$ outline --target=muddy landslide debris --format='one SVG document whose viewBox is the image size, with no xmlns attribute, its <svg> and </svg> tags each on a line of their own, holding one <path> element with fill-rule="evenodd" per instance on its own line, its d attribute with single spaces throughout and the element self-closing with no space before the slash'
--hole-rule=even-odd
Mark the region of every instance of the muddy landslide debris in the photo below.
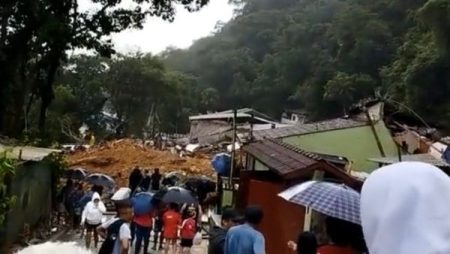
<svg viewBox="0 0 450 254">
<path fill-rule="evenodd" d="M 191 157 L 185 157 L 181 158 L 177 155 L 173 154 L 168 151 L 159 151 L 148 147 L 144 147 L 132 140 L 128 139 L 121 139 L 123 140 L 112 141 L 100 146 L 93 147 L 85 151 L 78 151 L 66 155 L 66 159 L 70 167 L 81 167 L 91 172 L 107 174 L 111 176 L 115 179 L 119 186 L 126 186 L 128 182 L 128 177 L 131 171 L 134 167 L 138 166 L 142 169 L 150 169 L 159 168 L 162 173 L 167 173 L 175 171 L 181 171 L 187 175 L 198 176 L 200 175 L 211 176 L 215 173 L 212 169 L 209 156 L 204 154 L 198 154 Z"/>
</svg>

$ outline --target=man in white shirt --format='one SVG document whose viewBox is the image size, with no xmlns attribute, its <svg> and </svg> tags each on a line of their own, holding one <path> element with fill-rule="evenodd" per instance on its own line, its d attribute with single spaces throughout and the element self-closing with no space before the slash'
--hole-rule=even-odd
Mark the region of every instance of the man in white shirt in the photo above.
<svg viewBox="0 0 450 254">
<path fill-rule="evenodd" d="M 118 218 L 111 219 L 97 228 L 98 232 L 102 237 L 106 238 L 107 231 L 108 227 L 117 221 L 120 220 L 124 221 L 119 230 L 118 237 L 114 245 L 113 250 L 111 254 L 129 254 L 130 252 L 131 240 L 131 236 L 130 223 L 133 217 L 133 211 L 130 203 L 126 201 L 126 204 L 119 204 L 115 206 L 117 206 Z"/>
</svg>

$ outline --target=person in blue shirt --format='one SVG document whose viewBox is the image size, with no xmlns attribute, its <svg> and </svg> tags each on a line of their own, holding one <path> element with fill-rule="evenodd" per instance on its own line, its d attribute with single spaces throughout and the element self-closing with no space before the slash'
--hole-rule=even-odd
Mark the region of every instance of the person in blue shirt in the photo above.
<svg viewBox="0 0 450 254">
<path fill-rule="evenodd" d="M 245 213 L 245 223 L 241 225 L 233 227 L 228 231 L 226 236 L 225 243 L 225 254 L 265 254 L 265 243 L 264 236 L 260 232 L 255 229 L 261 222 L 263 218 L 263 212 L 261 208 L 257 206 L 251 206 L 246 208 Z"/>
</svg>

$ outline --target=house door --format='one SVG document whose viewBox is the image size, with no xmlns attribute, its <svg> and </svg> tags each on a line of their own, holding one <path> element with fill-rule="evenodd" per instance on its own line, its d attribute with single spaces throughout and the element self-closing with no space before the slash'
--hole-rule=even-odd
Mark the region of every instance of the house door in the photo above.
<svg viewBox="0 0 450 254">
<path fill-rule="evenodd" d="M 248 181 L 247 205 L 258 205 L 262 207 L 264 212 L 264 218 L 260 227 L 261 232 L 264 234 L 266 243 L 266 253 L 271 254 L 290 254 L 291 252 L 287 247 L 287 242 L 290 240 L 296 240 L 299 233 L 303 230 L 304 208 L 284 200 L 278 196 L 278 193 L 284 190 L 280 185 L 273 183 L 255 180 L 252 179 Z"/>
</svg>

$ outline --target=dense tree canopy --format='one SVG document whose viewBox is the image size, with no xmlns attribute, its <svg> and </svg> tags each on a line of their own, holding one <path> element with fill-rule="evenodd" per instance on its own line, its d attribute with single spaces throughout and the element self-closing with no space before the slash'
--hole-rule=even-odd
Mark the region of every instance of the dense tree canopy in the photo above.
<svg viewBox="0 0 450 254">
<path fill-rule="evenodd" d="M 445 127 L 450 125 L 450 54 L 450 0 L 276 0 L 231 0 L 235 7 L 235 15 L 229 23 L 217 25 L 215 33 L 197 41 L 188 49 L 169 48 L 158 56 L 140 54 L 108 58 L 113 52 L 109 34 L 131 27 L 140 27 L 146 15 L 156 15 L 166 19 L 173 19 L 173 3 L 181 3 L 193 10 L 205 5 L 206 0 L 171 1 L 167 0 L 133 0 L 136 5 L 127 9 L 118 8 L 121 0 L 90 0 L 100 7 L 94 12 L 79 12 L 75 0 L 23 0 L 18 1 L 8 0 L 0 2 L 0 133 L 18 136 L 24 130 L 46 130 L 51 133 L 60 132 L 55 136 L 59 141 L 70 137 L 83 122 L 95 129 L 104 129 L 101 120 L 105 112 L 115 115 L 123 124 L 124 135 L 160 132 L 187 132 L 187 117 L 192 114 L 232 108 L 252 107 L 278 118 L 285 109 L 305 109 L 316 119 L 347 113 L 351 104 L 363 98 L 375 96 L 399 106 L 399 110 L 413 109 L 428 121 Z M 76 56 L 68 59 L 66 51 L 75 48 L 88 48 L 97 52 L 97 56 Z"/>
<path fill-rule="evenodd" d="M 239 0 L 234 2 L 237 7 L 236 16 L 228 23 L 224 25 L 212 36 L 199 40 L 187 50 L 169 49 L 162 55 L 168 67 L 196 77 L 200 88 L 206 93 L 217 92 L 217 102 L 206 104 L 210 110 L 250 106 L 277 117 L 285 108 L 305 108 L 316 118 L 344 114 L 350 105 L 362 98 L 378 95 L 387 100 L 393 100 L 412 108 L 434 123 L 450 124 L 448 65 L 450 0 L 381 0 L 377 1 L 333 0 Z"/>
<path fill-rule="evenodd" d="M 141 28 L 146 16 L 158 16 L 171 21 L 174 17 L 174 4 L 180 4 L 191 10 L 195 10 L 206 4 L 209 0 L 132 0 L 133 5 L 121 6 L 122 0 L 91 0 L 92 5 L 97 9 L 81 11 L 78 5 L 78 0 L 1 0 L 0 5 L 0 132 L 7 135 L 16 136 L 20 135 L 26 124 L 25 117 L 31 109 L 33 102 L 38 101 L 40 105 L 38 115 L 38 124 L 40 131 L 44 132 L 45 122 L 48 109 L 55 97 L 55 93 L 53 87 L 55 79 L 62 63 L 67 59 L 66 52 L 73 49 L 82 48 L 94 50 L 102 56 L 109 56 L 114 53 L 111 40 L 109 36 L 128 28 Z"/>
</svg>

